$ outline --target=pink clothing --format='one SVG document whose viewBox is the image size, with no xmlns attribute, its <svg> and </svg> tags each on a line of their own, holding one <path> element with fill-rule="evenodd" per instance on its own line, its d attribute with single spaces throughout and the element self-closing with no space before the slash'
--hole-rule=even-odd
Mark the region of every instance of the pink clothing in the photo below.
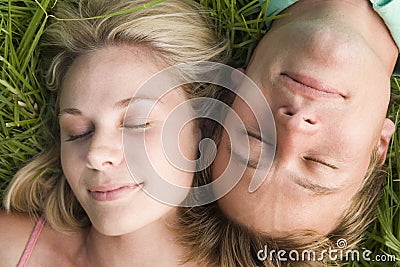
<svg viewBox="0 0 400 267">
<path fill-rule="evenodd" d="M 17 265 L 17 267 L 25 267 L 30 257 L 34 247 L 46 221 L 44 217 L 42 216 L 38 221 L 35 226 L 30 236 L 25 248 Z"/>
</svg>

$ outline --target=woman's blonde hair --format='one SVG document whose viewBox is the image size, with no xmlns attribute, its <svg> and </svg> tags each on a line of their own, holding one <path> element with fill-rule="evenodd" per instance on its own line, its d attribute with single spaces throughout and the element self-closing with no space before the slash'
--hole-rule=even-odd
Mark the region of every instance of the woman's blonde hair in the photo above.
<svg viewBox="0 0 400 267">
<path fill-rule="evenodd" d="M 254 231 L 226 217 L 219 208 L 217 202 L 202 206 L 179 209 L 179 221 L 175 227 L 179 234 L 179 243 L 188 250 L 185 260 L 205 263 L 208 266 L 241 267 L 254 266 L 315 266 L 340 265 L 341 259 L 333 260 L 328 257 L 327 251 L 343 248 L 339 242 L 344 239 L 346 243 L 346 249 L 354 249 L 362 239 L 365 230 L 375 217 L 375 212 L 382 190 L 382 185 L 385 175 L 376 147 L 372 152 L 369 166 L 361 186 L 348 205 L 335 229 L 326 235 L 320 235 L 312 231 L 305 231 L 277 238 L 273 238 L 265 234 Z M 277 253 L 263 261 L 259 260 L 257 253 L 266 247 L 276 252 L 281 250 L 286 252 L 287 261 L 280 261 Z M 296 251 L 301 255 L 303 251 L 313 251 L 317 257 L 308 261 L 308 258 L 292 261 L 288 257 L 289 251 Z M 198 174 L 194 181 L 198 184 L 194 186 L 200 186 L 211 182 L 211 166 Z M 208 137 L 219 143 L 222 128 L 209 120 L 209 127 L 214 130 Z M 325 256 L 320 258 L 321 254 Z"/>
<path fill-rule="evenodd" d="M 119 45 L 139 47 L 151 52 L 162 62 L 171 65 L 182 63 L 201 61 L 208 61 L 225 62 L 229 56 L 229 50 L 226 40 L 216 36 L 209 14 L 198 4 L 192 1 L 172 0 L 160 1 L 156 4 L 149 0 L 77 0 L 73 1 L 69 0 L 58 3 L 54 21 L 47 29 L 42 49 L 42 55 L 48 59 L 45 65 L 49 66 L 46 73 L 46 80 L 48 88 L 59 93 L 64 76 L 75 59 L 81 55 L 109 46 L 115 46 Z M 18 171 L 8 186 L 3 202 L 4 207 L 8 210 L 28 213 L 37 218 L 44 215 L 52 228 L 59 231 L 69 232 L 90 225 L 90 221 L 75 197 L 62 172 L 60 161 L 60 156 L 57 114 L 57 104 L 53 123 L 54 133 L 54 138 L 50 140 L 48 148 L 24 167 Z M 218 88 L 214 86 L 188 85 L 184 87 L 187 97 L 205 96 L 212 97 L 218 94 Z M 82 19 L 97 17 L 97 19 Z"/>
</svg>

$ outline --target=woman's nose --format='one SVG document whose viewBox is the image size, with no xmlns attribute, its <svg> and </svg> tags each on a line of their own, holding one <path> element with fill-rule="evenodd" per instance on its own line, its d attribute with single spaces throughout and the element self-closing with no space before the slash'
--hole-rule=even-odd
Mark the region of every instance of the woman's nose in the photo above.
<svg viewBox="0 0 400 267">
<path fill-rule="evenodd" d="M 102 171 L 108 168 L 113 167 L 120 165 L 123 160 L 122 136 L 121 132 L 108 133 L 97 131 L 92 137 L 90 145 L 88 150 L 87 157 L 87 167 L 91 169 Z"/>
<path fill-rule="evenodd" d="M 307 135 L 312 135 L 319 129 L 320 123 L 315 115 L 303 110 L 286 107 L 281 107 L 277 110 L 276 119 L 277 126 L 281 126 L 285 128 L 285 130 L 295 133 L 299 133 Z"/>
</svg>

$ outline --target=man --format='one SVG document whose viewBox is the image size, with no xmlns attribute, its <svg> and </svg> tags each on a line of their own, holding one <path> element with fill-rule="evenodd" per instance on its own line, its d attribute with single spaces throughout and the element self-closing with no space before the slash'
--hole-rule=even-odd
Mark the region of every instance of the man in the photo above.
<svg viewBox="0 0 400 267">
<path fill-rule="evenodd" d="M 380 168 L 384 161 L 394 125 L 386 116 L 390 95 L 390 80 L 399 52 L 394 40 L 399 40 L 399 19 L 395 17 L 386 18 L 389 28 L 367 0 L 302 0 L 298 1 L 269 1 L 270 6 L 278 4 L 278 12 L 289 6 L 284 12 L 291 14 L 274 21 L 270 29 L 259 43 L 245 72 L 259 87 L 269 104 L 275 120 L 277 140 L 275 157 L 269 172 L 266 167 L 264 182 L 255 191 L 249 192 L 249 188 L 254 172 L 263 170 L 263 152 L 270 147 L 262 137 L 264 129 L 259 129 L 252 110 L 238 97 L 231 107 L 243 121 L 246 128 L 250 147 L 249 157 L 239 148 L 244 139 L 232 138 L 223 132 L 219 143 L 217 156 L 212 167 L 212 177 L 217 180 L 223 176 L 230 161 L 235 165 L 247 163 L 246 171 L 235 188 L 218 201 L 218 206 L 229 220 L 221 223 L 217 220 L 212 221 L 216 225 L 202 229 L 187 216 L 185 227 L 197 227 L 208 234 L 187 243 L 196 249 L 198 255 L 212 254 L 213 250 L 221 251 L 216 262 L 225 266 L 248 266 L 261 263 L 256 247 L 268 243 L 272 248 L 288 250 L 324 249 L 332 246 L 341 238 L 346 238 L 349 248 L 359 241 L 363 231 L 372 219 L 381 188 L 382 179 Z M 217 212 L 214 207 L 206 207 L 201 211 L 195 211 L 205 216 L 216 216 Z M 262 258 L 271 264 L 280 258 Z M 225 123 L 229 123 L 233 112 L 227 114 Z M 399 10 L 398 2 L 388 9 Z M 238 90 L 246 90 L 242 83 Z M 322 260 L 333 260 L 322 256 Z"/>
<path fill-rule="evenodd" d="M 235 188 L 219 201 L 219 205 L 228 217 L 255 230 L 264 232 L 271 236 L 284 236 L 300 230 L 311 230 L 321 234 L 328 234 L 338 225 L 352 198 L 362 186 L 373 155 L 379 157 L 379 164 L 383 164 L 390 139 L 394 131 L 394 123 L 385 117 L 390 97 L 390 79 L 398 54 L 398 50 L 388 29 L 366 0 L 341 1 L 303 0 L 289 7 L 287 11 L 290 15 L 274 21 L 271 28 L 258 45 L 245 73 L 257 84 L 269 103 L 275 120 L 277 135 L 277 149 L 272 167 L 261 187 L 253 193 L 247 192 L 252 175 L 247 172 Z M 251 126 L 255 132 L 248 137 L 255 148 L 250 148 L 250 160 L 259 157 L 263 141 L 256 138 L 260 133 L 250 108 L 237 98 L 232 107 L 244 121 L 245 126 Z M 232 148 L 228 147 L 227 136 L 224 131 L 213 170 L 214 179 L 222 174 L 230 158 L 230 152 L 240 140 L 231 140 Z M 240 157 L 240 151 L 232 151 Z M 255 166 L 248 166 L 249 172 Z"/>
</svg>

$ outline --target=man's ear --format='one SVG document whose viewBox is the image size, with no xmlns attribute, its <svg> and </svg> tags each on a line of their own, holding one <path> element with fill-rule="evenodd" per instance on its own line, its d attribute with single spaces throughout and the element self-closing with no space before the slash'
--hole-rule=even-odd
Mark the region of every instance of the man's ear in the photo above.
<svg viewBox="0 0 400 267">
<path fill-rule="evenodd" d="M 393 122 L 389 119 L 385 118 L 382 129 L 378 147 L 378 154 L 380 158 L 380 164 L 383 165 L 385 161 L 388 148 L 390 141 L 391 138 L 395 130 L 395 126 Z"/>
<path fill-rule="evenodd" d="M 242 68 L 238 68 L 233 71 L 232 70 L 231 77 L 231 83 L 234 90 L 238 89 L 238 88 L 240 85 L 243 77 L 243 73 L 246 71 Z"/>
</svg>

